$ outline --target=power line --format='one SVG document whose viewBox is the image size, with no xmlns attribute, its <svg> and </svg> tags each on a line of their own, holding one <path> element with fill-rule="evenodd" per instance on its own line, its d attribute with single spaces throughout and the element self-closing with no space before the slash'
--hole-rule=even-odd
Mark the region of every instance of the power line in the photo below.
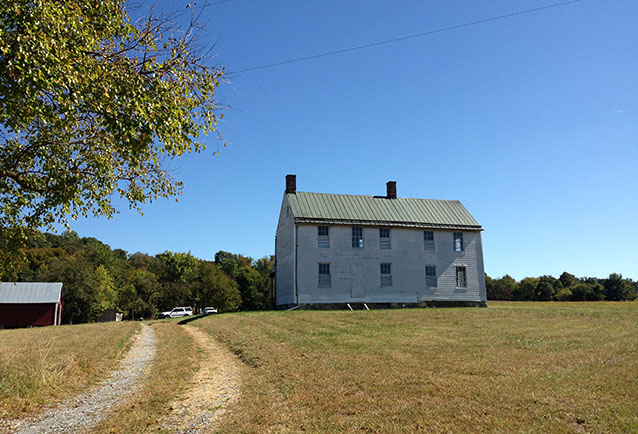
<svg viewBox="0 0 638 434">
<path fill-rule="evenodd" d="M 429 31 L 409 35 L 372 43 L 321 53 L 282 61 L 243 69 L 231 72 L 233 74 L 258 70 L 294 63 L 350 52 L 397 42 L 431 35 L 490 22 L 541 11 L 580 2 L 583 0 L 571 0 L 545 6 L 529 9 L 483 19 L 473 21 Z"/>
</svg>

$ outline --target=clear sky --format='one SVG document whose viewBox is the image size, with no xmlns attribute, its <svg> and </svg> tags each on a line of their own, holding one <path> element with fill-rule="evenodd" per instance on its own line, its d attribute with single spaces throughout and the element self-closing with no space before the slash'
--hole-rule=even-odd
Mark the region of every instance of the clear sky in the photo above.
<svg viewBox="0 0 638 434">
<path fill-rule="evenodd" d="M 494 278 L 507 273 L 517 278 L 568 271 L 579 276 L 605 277 L 613 271 L 638 280 L 638 3 L 634 0 L 585 1 L 366 49 L 281 66 L 235 74 L 218 92 L 219 101 L 229 105 L 221 129 L 229 145 L 213 158 L 218 143 L 209 138 L 209 151 L 171 162 L 172 173 L 186 184 L 181 200 L 161 200 L 146 206 L 142 217 L 124 207 L 114 219 L 84 219 L 70 224 L 82 237 L 96 237 L 115 248 L 154 254 L 166 251 L 190 251 L 196 256 L 210 260 L 219 249 L 256 257 L 274 253 L 274 238 L 286 173 L 296 174 L 299 191 L 378 195 L 385 193 L 385 181 L 397 180 L 398 196 L 460 200 L 482 226 L 486 272 Z M 216 41 L 216 61 L 231 71 L 407 36 L 552 4 L 554 0 L 400 0 L 226 0 L 206 8 L 210 41 Z"/>
</svg>

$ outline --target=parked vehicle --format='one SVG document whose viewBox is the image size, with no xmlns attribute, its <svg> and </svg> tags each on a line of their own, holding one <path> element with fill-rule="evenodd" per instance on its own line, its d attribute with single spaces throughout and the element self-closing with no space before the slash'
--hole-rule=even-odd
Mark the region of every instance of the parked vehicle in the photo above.
<svg viewBox="0 0 638 434">
<path fill-rule="evenodd" d="M 218 310 L 216 308 L 212 307 L 206 307 L 202 309 L 202 314 L 206 315 L 210 314 L 214 314 L 218 313 Z"/>
<path fill-rule="evenodd" d="M 190 307 L 175 307 L 170 311 L 162 312 L 159 314 L 159 318 L 172 318 L 188 316 L 193 315 L 192 308 Z"/>
</svg>

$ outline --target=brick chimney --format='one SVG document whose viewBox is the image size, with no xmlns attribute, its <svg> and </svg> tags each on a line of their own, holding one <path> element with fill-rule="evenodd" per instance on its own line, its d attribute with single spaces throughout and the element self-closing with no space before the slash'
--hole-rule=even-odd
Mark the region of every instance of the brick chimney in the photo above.
<svg viewBox="0 0 638 434">
<path fill-rule="evenodd" d="M 386 197 L 389 199 L 397 199 L 396 181 L 388 181 L 386 184 L 387 189 L 387 193 Z"/>
<path fill-rule="evenodd" d="M 288 194 L 296 194 L 296 175 L 292 174 L 288 174 L 287 176 L 286 174 L 286 186 L 285 193 Z"/>
</svg>

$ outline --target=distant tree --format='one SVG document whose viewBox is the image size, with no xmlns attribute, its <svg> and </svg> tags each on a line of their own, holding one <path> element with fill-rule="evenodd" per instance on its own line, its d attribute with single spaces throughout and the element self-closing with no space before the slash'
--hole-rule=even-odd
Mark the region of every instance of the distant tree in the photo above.
<svg viewBox="0 0 638 434">
<path fill-rule="evenodd" d="M 91 274 L 88 283 L 88 289 L 90 297 L 90 311 L 88 317 L 89 322 L 97 320 L 104 311 L 116 308 L 117 296 L 113 280 L 108 271 L 103 265 L 98 265 Z"/>
<path fill-rule="evenodd" d="M 220 311 L 228 312 L 237 310 L 241 303 L 241 296 L 237 283 L 232 279 L 222 270 L 220 266 L 206 261 L 201 261 L 198 267 L 198 273 L 196 293 L 198 294 L 198 303 L 199 307 L 203 307 L 210 306 L 215 307 Z"/>
<path fill-rule="evenodd" d="M 506 275 L 499 279 L 493 280 L 489 276 L 485 275 L 486 277 L 486 288 L 487 296 L 488 300 L 512 300 L 512 291 L 517 285 L 516 281 L 510 276 Z"/>
<path fill-rule="evenodd" d="M 559 279 L 563 288 L 568 288 L 573 286 L 577 284 L 578 283 L 578 279 L 573 275 L 565 271 L 560 275 Z"/>
<path fill-rule="evenodd" d="M 558 301 L 569 301 L 573 299 L 573 294 L 570 288 L 563 288 L 555 294 L 555 300 Z"/>
<path fill-rule="evenodd" d="M 484 274 L 485 283 L 486 289 L 486 295 L 488 300 L 498 300 L 495 290 L 494 280 L 489 276 L 485 273 Z"/>
<path fill-rule="evenodd" d="M 562 289 L 561 281 L 549 275 L 545 275 L 540 277 L 537 285 L 535 291 L 535 295 L 534 299 L 538 301 L 549 301 L 554 299 L 556 293 Z"/>
<path fill-rule="evenodd" d="M 621 274 L 611 273 L 608 278 L 603 281 L 604 287 L 605 287 L 607 300 L 615 301 L 624 300 L 628 298 L 632 291 L 631 285 L 623 279 Z"/>
<path fill-rule="evenodd" d="M 252 263 L 252 258 L 243 256 L 239 254 L 234 254 L 229 252 L 223 251 L 218 251 L 215 255 L 215 263 L 220 266 L 230 277 L 235 278 L 240 268 L 245 267 L 250 267 Z"/>
<path fill-rule="evenodd" d="M 126 278 L 127 283 L 123 285 L 120 291 L 118 303 L 121 309 L 132 319 L 146 318 L 146 319 L 154 317 L 157 312 L 156 302 L 160 297 L 159 281 L 156 275 L 144 268 L 131 268 L 128 272 Z"/>
<path fill-rule="evenodd" d="M 187 283 L 191 282 L 194 278 L 197 265 L 197 260 L 190 252 L 186 253 L 178 253 L 167 251 L 156 256 L 165 265 L 164 270 L 164 275 L 160 277 L 165 281 Z"/>
<path fill-rule="evenodd" d="M 536 300 L 536 290 L 539 280 L 538 278 L 526 277 L 519 282 L 513 293 L 513 299 L 522 301 L 526 300 L 528 301 L 532 300 Z"/>
<path fill-rule="evenodd" d="M 18 249 L 37 228 L 88 215 L 113 216 L 116 211 L 112 199 L 119 196 L 137 210 L 148 200 L 180 194 L 182 184 L 172 179 L 165 167 L 164 161 L 204 149 L 199 134 L 216 133 L 218 108 L 214 93 L 223 76 L 223 70 L 207 65 L 203 56 L 206 50 L 197 39 L 197 13 L 186 28 L 178 28 L 177 17 L 157 17 L 151 11 L 145 19 L 130 21 L 121 0 L 86 1 L 82 0 L 56 1 L 3 1 L 0 6 L 0 194 L 0 250 Z M 9 262 L 11 255 L 2 255 Z"/>
<path fill-rule="evenodd" d="M 261 303 L 262 309 L 268 309 L 274 304 L 274 255 L 270 255 L 259 259 L 254 263 L 254 267 L 258 272 L 260 276 L 258 287 L 262 299 Z"/>
<path fill-rule="evenodd" d="M 603 286 L 596 282 L 596 283 L 591 282 L 589 283 L 578 283 L 570 288 L 572 295 L 570 300 L 575 301 L 599 301 L 605 299 L 605 292 Z"/>
</svg>

